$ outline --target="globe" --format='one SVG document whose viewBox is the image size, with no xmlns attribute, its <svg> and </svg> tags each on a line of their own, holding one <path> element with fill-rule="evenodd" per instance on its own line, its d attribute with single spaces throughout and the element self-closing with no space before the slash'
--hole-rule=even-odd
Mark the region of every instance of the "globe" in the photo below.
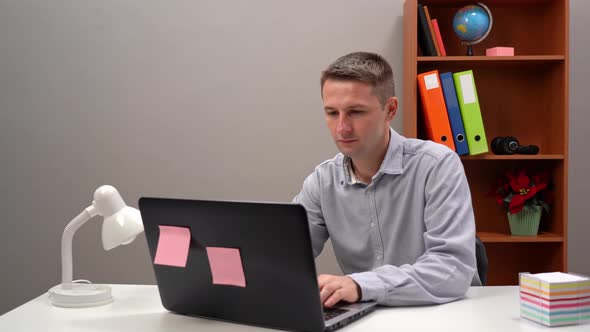
<svg viewBox="0 0 590 332">
<path fill-rule="evenodd" d="M 464 45 L 468 45 L 467 55 L 473 55 L 473 51 L 471 46 L 480 42 L 485 39 L 491 30 L 493 21 L 492 15 L 489 9 L 484 5 L 480 3 L 463 7 L 457 11 L 453 19 L 453 27 L 454 31 Z"/>
</svg>

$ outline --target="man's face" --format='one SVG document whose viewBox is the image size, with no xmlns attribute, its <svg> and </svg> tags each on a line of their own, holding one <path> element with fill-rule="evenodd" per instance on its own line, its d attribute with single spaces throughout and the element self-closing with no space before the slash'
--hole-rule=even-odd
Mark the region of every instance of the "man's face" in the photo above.
<svg viewBox="0 0 590 332">
<path fill-rule="evenodd" d="M 370 85 L 362 82 L 354 81 L 348 81 L 326 80 L 322 90 L 326 122 L 332 137 L 341 153 L 353 159 L 366 159 L 379 158 L 387 145 L 389 137 L 389 124 L 395 113 L 397 106 L 397 100 L 394 96 L 388 100 L 386 106 L 382 106 Z"/>
</svg>

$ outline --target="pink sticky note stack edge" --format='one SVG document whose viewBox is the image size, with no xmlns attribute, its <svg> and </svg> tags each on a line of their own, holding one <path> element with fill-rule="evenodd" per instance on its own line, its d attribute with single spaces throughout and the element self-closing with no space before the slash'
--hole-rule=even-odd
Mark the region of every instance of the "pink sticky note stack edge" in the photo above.
<svg viewBox="0 0 590 332">
<path fill-rule="evenodd" d="M 181 267 L 186 267 L 191 236 L 189 228 L 183 227 L 159 225 L 160 233 L 155 257 L 154 264 Z"/>
<path fill-rule="evenodd" d="M 206 247 L 210 267 L 213 279 L 213 284 L 222 285 L 228 285 L 242 287 L 246 287 L 246 282 L 241 257 L 239 249 L 234 248 L 212 247 Z"/>
<path fill-rule="evenodd" d="M 486 56 L 514 56 L 514 48 L 512 47 L 493 47 L 495 48 L 490 48 L 486 49 Z"/>
</svg>

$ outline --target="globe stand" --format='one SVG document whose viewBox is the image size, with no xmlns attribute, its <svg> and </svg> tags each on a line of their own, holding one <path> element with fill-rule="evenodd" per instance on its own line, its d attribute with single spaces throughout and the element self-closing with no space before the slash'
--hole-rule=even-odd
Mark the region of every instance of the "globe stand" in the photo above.
<svg viewBox="0 0 590 332">
<path fill-rule="evenodd" d="M 477 40 L 473 42 L 467 42 L 465 41 L 461 42 L 461 44 L 467 47 L 466 50 L 466 56 L 474 56 L 473 45 L 476 44 L 482 40 Z"/>
</svg>

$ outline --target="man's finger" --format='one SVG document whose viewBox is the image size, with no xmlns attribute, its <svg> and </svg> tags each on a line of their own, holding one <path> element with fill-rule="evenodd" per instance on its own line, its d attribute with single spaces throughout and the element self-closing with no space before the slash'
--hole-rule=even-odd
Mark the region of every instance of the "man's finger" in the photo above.
<svg viewBox="0 0 590 332">
<path fill-rule="evenodd" d="M 338 287 L 336 284 L 332 283 L 327 283 L 322 287 L 320 291 L 320 295 L 321 303 L 325 303 L 323 302 L 332 295 L 338 288 Z"/>
<path fill-rule="evenodd" d="M 343 297 L 343 289 L 341 288 L 333 292 L 331 296 L 327 298 L 327 300 L 323 302 L 324 306 L 327 307 L 331 307 L 341 301 Z"/>
<path fill-rule="evenodd" d="M 327 283 L 332 279 L 332 275 L 322 274 L 318 276 L 318 284 L 320 289 Z"/>
</svg>

